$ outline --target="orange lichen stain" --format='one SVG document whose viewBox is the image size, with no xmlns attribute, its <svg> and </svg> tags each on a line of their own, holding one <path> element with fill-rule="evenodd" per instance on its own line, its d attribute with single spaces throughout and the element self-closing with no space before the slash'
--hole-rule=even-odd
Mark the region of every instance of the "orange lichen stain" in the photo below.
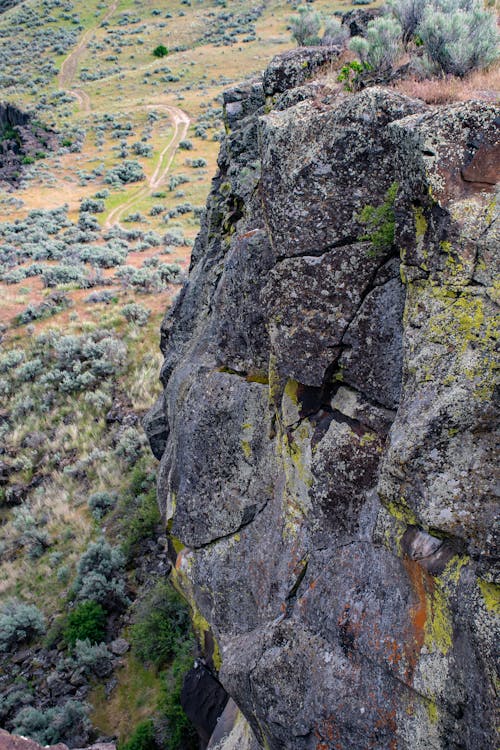
<svg viewBox="0 0 500 750">
<path fill-rule="evenodd" d="M 176 557 L 175 568 L 178 572 L 180 570 L 182 565 L 184 554 L 184 550 L 180 550 Z"/>
<path fill-rule="evenodd" d="M 320 725 L 316 728 L 314 733 L 317 741 L 316 750 L 345 750 L 341 740 L 340 730 L 337 725 L 334 717 L 331 716 L 324 719 Z"/>
<path fill-rule="evenodd" d="M 387 659 L 390 665 L 395 667 L 399 666 L 400 663 L 403 656 L 401 644 L 394 640 L 386 639 L 385 644 L 384 643 L 387 656 Z"/>
<path fill-rule="evenodd" d="M 408 665 L 407 670 L 406 679 L 411 680 L 420 653 L 425 641 L 427 620 L 429 611 L 428 606 L 428 598 L 434 588 L 434 580 L 430 574 L 416 562 L 405 557 L 403 562 L 416 598 L 416 602 L 410 610 L 411 627 L 412 633 L 407 642 L 406 655 Z"/>
</svg>

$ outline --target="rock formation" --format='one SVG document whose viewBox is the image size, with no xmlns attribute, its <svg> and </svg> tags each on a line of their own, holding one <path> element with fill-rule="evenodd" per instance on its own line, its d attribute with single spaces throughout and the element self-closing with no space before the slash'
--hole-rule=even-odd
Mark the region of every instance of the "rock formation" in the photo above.
<svg viewBox="0 0 500 750">
<path fill-rule="evenodd" d="M 58 143 L 54 133 L 43 127 L 32 119 L 30 114 L 9 103 L 0 103 L 0 181 L 15 186 L 19 181 L 25 166 L 44 156 L 47 149 L 51 150 L 55 148 Z"/>
<path fill-rule="evenodd" d="M 495 548 L 493 489 L 495 254 L 498 247 L 494 186 L 499 164 L 498 117 L 493 105 L 478 101 L 432 108 L 391 91 L 373 87 L 357 94 L 331 94 L 306 80 L 307 58 L 297 68 L 287 56 L 275 60 L 262 79 L 233 90 L 225 95 L 227 131 L 186 285 L 162 324 L 163 394 L 147 419 L 153 450 L 160 460 L 158 494 L 169 528 L 176 580 L 188 597 L 207 660 L 231 698 L 210 747 L 282 750 L 482 750 L 494 746 Z"/>
</svg>

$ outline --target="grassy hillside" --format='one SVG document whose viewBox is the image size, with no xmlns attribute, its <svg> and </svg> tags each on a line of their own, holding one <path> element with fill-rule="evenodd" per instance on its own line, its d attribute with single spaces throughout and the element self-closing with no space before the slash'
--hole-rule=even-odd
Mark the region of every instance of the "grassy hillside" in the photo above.
<svg viewBox="0 0 500 750">
<path fill-rule="evenodd" d="M 213 173 L 222 132 L 221 93 L 229 85 L 260 72 L 274 55 L 292 46 L 286 21 L 298 3 L 269 0 L 131 0 L 25 0 L 15 5 L 0 3 L 0 98 L 30 112 L 40 128 L 56 134 L 56 147 L 26 159 L 16 188 L 0 182 L 0 609 L 7 601 L 37 606 L 46 623 L 7 643 L 0 654 L 0 725 L 50 741 L 53 722 L 70 727 L 58 736 L 73 743 L 90 731 L 85 719 L 70 719 L 69 699 L 85 703 L 98 732 L 129 740 L 137 723 L 157 711 L 176 716 L 168 695 L 178 692 L 179 664 L 187 666 L 193 650 L 190 637 L 183 631 L 167 659 L 77 653 L 64 635 L 68 617 L 85 600 L 99 601 L 99 593 L 84 597 L 78 583 L 82 560 L 103 535 L 124 556 L 105 585 L 123 587 L 123 599 L 103 599 L 106 619 L 104 638 L 108 643 L 121 634 L 133 639 L 129 626 L 165 571 L 161 522 L 154 503 L 154 461 L 146 445 L 139 420 L 157 396 L 159 323 L 184 277 Z M 350 8 L 350 3 L 316 0 L 314 7 L 329 13 Z M 56 692 L 47 682 L 76 680 L 83 678 L 72 693 Z M 98 663 L 110 661 L 110 671 L 100 674 Z M 169 51 L 163 57 L 152 54 L 161 45 Z M 164 731 L 164 747 L 177 747 Z M 31 635 L 34 651 L 22 656 Z"/>
</svg>

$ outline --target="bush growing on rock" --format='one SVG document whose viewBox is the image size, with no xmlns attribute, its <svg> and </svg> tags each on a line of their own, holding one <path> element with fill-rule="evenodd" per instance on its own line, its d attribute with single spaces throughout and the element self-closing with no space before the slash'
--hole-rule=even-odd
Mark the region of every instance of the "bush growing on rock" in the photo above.
<svg viewBox="0 0 500 750">
<path fill-rule="evenodd" d="M 78 668 L 82 668 L 88 674 L 92 673 L 101 677 L 107 676 L 112 671 L 112 654 L 104 643 L 92 643 L 89 638 L 82 640 L 77 640 L 74 647 L 74 661 Z"/>
<path fill-rule="evenodd" d="M 36 606 L 27 604 L 14 599 L 3 604 L 0 610 L 0 653 L 6 653 L 13 650 L 17 646 L 22 643 L 28 641 L 34 637 L 42 635 L 45 631 L 45 622 L 42 614 Z"/>
</svg>

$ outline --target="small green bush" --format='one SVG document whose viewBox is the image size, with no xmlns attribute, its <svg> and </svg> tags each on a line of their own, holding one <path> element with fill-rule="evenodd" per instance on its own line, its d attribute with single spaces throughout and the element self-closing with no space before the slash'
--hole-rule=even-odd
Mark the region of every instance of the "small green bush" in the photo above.
<svg viewBox="0 0 500 750">
<path fill-rule="evenodd" d="M 168 55 L 168 49 L 163 45 L 159 45 L 154 49 L 152 54 L 156 57 L 160 58 L 164 57 Z"/>
<path fill-rule="evenodd" d="M 118 750 L 158 750 L 158 746 L 155 740 L 155 734 L 153 720 L 146 720 L 137 725 L 137 726 L 130 738 L 126 742 L 118 744 Z"/>
<path fill-rule="evenodd" d="M 190 621 L 189 610 L 185 602 L 168 581 L 161 581 L 157 585 L 140 605 L 135 623 L 132 627 L 131 636 L 133 647 L 139 658 L 153 664 L 158 668 L 165 667 L 189 636 L 190 632 Z"/>
<path fill-rule="evenodd" d="M 159 707 L 161 712 L 167 721 L 167 730 L 166 735 L 163 739 L 164 750 L 195 750 L 199 747 L 197 733 L 183 709 L 180 700 L 183 683 L 185 675 L 193 666 L 194 641 L 186 640 L 179 649 L 173 662 L 165 676 L 165 693 Z"/>
<path fill-rule="evenodd" d="M 87 639 L 90 643 L 99 643 L 103 641 L 105 637 L 106 623 L 106 614 L 102 605 L 94 601 L 89 600 L 78 604 L 73 611 L 69 614 L 64 632 L 65 641 L 71 646 L 75 645 L 77 641 L 83 641 Z"/>
<path fill-rule="evenodd" d="M 392 247 L 394 243 L 395 223 L 395 218 L 394 205 L 399 186 L 395 181 L 389 188 L 385 194 L 383 203 L 377 207 L 370 205 L 365 206 L 360 213 L 358 217 L 360 223 L 366 226 L 367 232 L 359 239 L 371 241 L 373 247 L 373 255 L 389 251 Z"/>
</svg>

